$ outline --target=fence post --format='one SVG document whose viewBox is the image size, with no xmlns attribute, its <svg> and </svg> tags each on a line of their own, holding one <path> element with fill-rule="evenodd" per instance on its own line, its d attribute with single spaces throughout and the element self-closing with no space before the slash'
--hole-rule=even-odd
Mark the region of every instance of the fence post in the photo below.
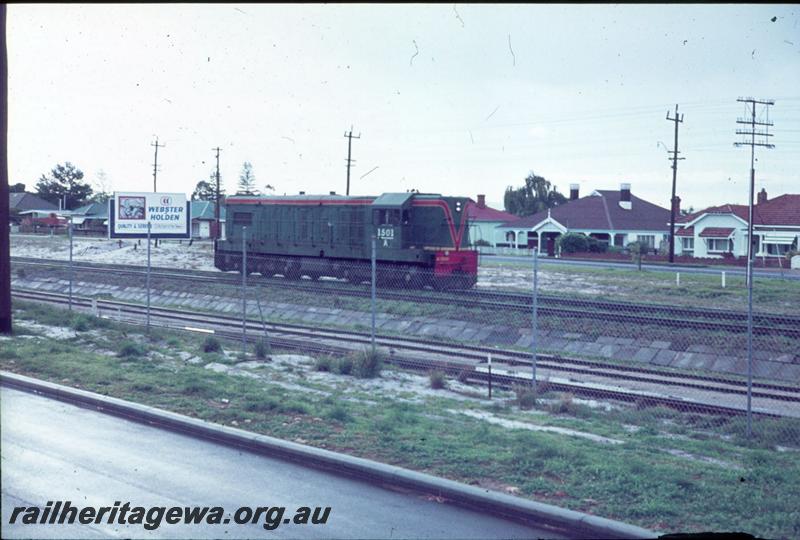
<svg viewBox="0 0 800 540">
<path fill-rule="evenodd" d="M 536 376 L 537 358 L 538 336 L 537 304 L 538 298 L 538 245 L 537 248 L 533 249 L 533 280 L 532 303 L 532 388 L 536 390 Z"/>
<path fill-rule="evenodd" d="M 372 237 L 371 248 L 371 341 L 372 353 L 375 354 L 375 336 L 376 314 L 376 241 L 376 237 L 373 233 Z"/>
<path fill-rule="evenodd" d="M 247 268 L 246 237 L 247 226 L 242 226 L 242 262 L 241 266 L 242 272 L 242 355 L 245 356 L 247 351 L 246 342 L 246 319 L 247 315 L 246 310 L 246 290 Z"/>
<path fill-rule="evenodd" d="M 73 278 L 73 228 L 72 215 L 69 218 L 68 230 L 69 238 L 69 283 L 68 306 L 69 311 L 73 310 L 72 309 L 72 300 Z"/>
<path fill-rule="evenodd" d="M 726 288 L 726 275 L 725 271 L 722 271 L 721 274 L 721 284 L 722 288 Z"/>
<path fill-rule="evenodd" d="M 150 313 L 151 295 L 150 284 L 151 262 L 151 222 L 148 221 L 147 226 L 147 259 L 146 282 L 146 330 L 149 334 L 150 322 Z"/>
<path fill-rule="evenodd" d="M 747 378 L 747 435 L 749 439 L 752 435 L 752 387 L 753 365 L 753 313 L 752 309 L 753 291 L 753 273 L 752 262 L 748 256 L 747 275 L 748 301 L 747 323 L 748 327 L 747 336 L 747 355 L 748 359 Z"/>
<path fill-rule="evenodd" d="M 676 286 L 680 286 L 680 272 L 676 272 Z"/>
</svg>

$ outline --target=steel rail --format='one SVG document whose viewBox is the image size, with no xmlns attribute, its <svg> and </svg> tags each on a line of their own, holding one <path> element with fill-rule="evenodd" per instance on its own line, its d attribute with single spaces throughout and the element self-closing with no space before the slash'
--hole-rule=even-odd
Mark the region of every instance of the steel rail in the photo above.
<svg viewBox="0 0 800 540">
<path fill-rule="evenodd" d="M 574 299 L 546 295 L 539 297 L 545 305 L 538 308 L 543 316 L 571 318 L 600 319 L 606 321 L 710 331 L 743 332 L 746 328 L 745 323 L 723 322 L 712 320 L 717 317 L 729 320 L 737 320 L 745 315 L 736 312 L 721 310 L 688 308 L 659 305 L 638 304 L 627 302 L 618 303 L 592 300 Z M 441 304 L 452 304 L 470 307 L 500 308 L 525 312 L 530 311 L 530 296 L 509 293 L 478 291 L 459 291 L 460 296 L 454 296 L 450 293 L 413 292 L 388 290 L 380 289 L 379 297 L 385 300 L 414 301 Z M 774 335 L 800 339 L 800 316 L 784 315 L 757 314 L 755 318 L 760 324 L 754 327 L 754 334 L 767 336 Z M 270 283 L 280 283 L 285 287 L 305 292 L 367 297 L 369 292 L 355 285 L 343 290 L 341 282 L 336 282 L 336 287 L 313 283 L 305 283 L 274 278 L 266 278 L 254 284 L 260 286 Z M 153 277 L 179 280 L 216 282 L 233 285 L 240 281 L 233 275 L 210 271 L 182 271 L 159 269 L 151 273 Z M 117 265 L 98 265 L 94 263 L 83 263 L 74 267 L 91 272 L 111 272 L 115 275 L 141 275 L 140 271 Z M 25 260 L 19 262 L 43 266 L 59 266 L 64 263 L 57 261 Z M 695 319 L 683 319 L 674 317 L 673 310 L 678 314 L 703 318 Z M 580 307 L 576 309 L 548 306 L 549 303 Z M 663 314 L 660 316 L 642 315 L 646 312 Z M 618 308 L 634 311 L 634 313 L 620 312 Z"/>
<path fill-rule="evenodd" d="M 744 395 L 744 383 L 740 381 L 681 373 L 673 373 L 622 365 L 596 362 L 543 354 L 538 356 L 541 367 L 559 371 L 660 385 L 723 393 Z M 527 352 L 475 346 L 455 345 L 430 340 L 385 336 L 378 336 L 376 341 L 379 346 L 438 355 L 450 355 L 480 363 L 491 353 L 495 361 L 520 366 L 529 365 L 530 360 Z M 370 344 L 370 336 L 365 333 L 338 329 L 326 331 L 313 327 L 291 324 L 266 323 L 271 342 L 275 346 L 278 334 L 299 336 L 307 339 L 330 340 L 365 345 Z M 151 316 L 197 325 L 202 324 L 216 325 L 229 328 L 232 335 L 240 339 L 241 333 L 232 329 L 240 329 L 241 319 L 217 314 L 198 314 L 167 308 L 151 308 Z M 788 402 L 800 402 L 800 387 L 755 382 L 754 387 L 763 390 L 753 393 L 757 397 Z M 98 300 L 96 306 L 137 315 L 144 314 L 144 307 L 121 302 Z M 14 295 L 21 298 L 58 303 L 63 302 L 63 295 L 48 293 L 14 291 Z M 91 308 L 91 300 L 79 298 L 73 300 L 74 305 Z M 258 322 L 248 320 L 248 325 L 256 334 L 264 330 Z M 470 368 L 475 364 L 450 363 L 460 369 Z M 428 369 L 448 363 L 428 361 Z M 184 329 L 180 326 L 170 325 L 174 328 Z"/>
</svg>

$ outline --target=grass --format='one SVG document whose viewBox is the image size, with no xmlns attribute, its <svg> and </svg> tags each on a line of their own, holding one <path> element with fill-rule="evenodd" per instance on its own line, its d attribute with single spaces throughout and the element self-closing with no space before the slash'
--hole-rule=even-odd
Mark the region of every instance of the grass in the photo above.
<svg viewBox="0 0 800 540">
<path fill-rule="evenodd" d="M 776 452 L 773 445 L 799 446 L 800 422 L 758 419 L 755 425 L 758 441 L 745 440 L 741 420 L 689 414 L 641 405 L 606 411 L 587 408 L 576 397 L 539 387 L 530 413 L 512 405 L 513 394 L 498 390 L 495 402 L 457 400 L 445 390 L 423 401 L 402 401 L 408 392 L 376 393 L 356 378 L 339 376 L 341 365 L 330 359 L 326 382 L 307 382 L 296 373 L 280 372 L 260 380 L 212 372 L 200 366 L 156 359 L 155 353 L 198 350 L 203 342 L 199 336 L 167 332 L 145 343 L 149 361 L 131 362 L 129 357 L 97 353 L 127 339 L 144 348 L 144 337 L 124 325 L 109 325 L 102 333 L 84 332 L 68 340 L 18 338 L 0 342 L 0 368 L 154 406 L 223 424 L 243 426 L 250 430 L 414 469 L 493 489 L 512 489 L 522 496 L 663 531 L 744 531 L 771 538 L 800 537 L 800 517 L 796 505 L 800 468 L 797 452 Z M 623 440 L 621 445 L 606 445 L 559 434 L 506 428 L 450 411 L 473 410 L 533 425 L 562 427 Z M 276 384 L 278 375 L 309 388 L 309 393 Z M 369 357 L 369 351 L 352 358 L 351 371 L 361 370 Z M 51 315 L 25 308 L 14 315 L 34 319 Z M 330 389 L 326 398 L 312 392 L 322 387 Z M 670 449 L 679 449 L 683 454 L 668 453 Z M 381 364 L 372 356 L 371 365 Z"/>
</svg>

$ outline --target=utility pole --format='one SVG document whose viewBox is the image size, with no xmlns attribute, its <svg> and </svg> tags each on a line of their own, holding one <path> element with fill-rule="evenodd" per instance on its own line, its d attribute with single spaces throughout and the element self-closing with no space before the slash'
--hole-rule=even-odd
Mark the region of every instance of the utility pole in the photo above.
<svg viewBox="0 0 800 540">
<path fill-rule="evenodd" d="M 347 176 L 346 195 L 349 196 L 350 178 L 350 172 L 351 164 L 355 162 L 355 160 L 351 160 L 351 146 L 353 138 L 360 139 L 360 134 L 354 137 L 352 131 L 352 125 L 350 131 L 345 133 L 344 137 L 348 138 L 348 156 L 346 161 L 347 163 Z"/>
<path fill-rule="evenodd" d="M 751 146 L 751 163 L 749 197 L 748 232 L 748 250 L 747 255 L 748 261 L 747 282 L 751 281 L 752 262 L 754 254 L 753 229 L 753 208 L 755 172 L 754 167 L 754 153 L 756 145 L 770 149 L 775 147 L 767 141 L 774 135 L 768 132 L 768 128 L 774 125 L 769 120 L 768 107 L 775 104 L 772 100 L 764 101 L 748 98 L 738 98 L 737 102 L 745 103 L 746 110 L 749 110 L 749 118 L 737 118 L 737 124 L 749 125 L 749 130 L 737 129 L 736 134 L 743 136 L 743 141 L 734 143 L 736 147 Z M 766 121 L 762 122 L 756 120 L 756 105 L 763 105 Z M 755 137 L 763 137 L 763 140 L 757 141 Z M 758 132 L 757 129 L 764 129 Z"/>
<path fill-rule="evenodd" d="M 158 139 L 156 136 L 156 142 L 150 145 L 155 147 L 154 166 L 153 172 L 154 186 L 154 193 L 157 192 L 157 156 L 159 147 L 165 147 L 165 145 L 158 145 Z"/>
<path fill-rule="evenodd" d="M 748 310 L 747 323 L 748 327 L 747 340 L 748 369 L 747 382 L 747 435 L 752 436 L 752 386 L 753 364 L 753 314 L 752 310 L 753 290 L 753 262 L 754 248 L 753 233 L 754 225 L 753 220 L 754 216 L 753 207 L 755 175 L 754 164 L 754 152 L 756 146 L 762 146 L 766 148 L 775 148 L 768 141 L 773 135 L 768 132 L 768 128 L 773 125 L 769 120 L 768 107 L 774 104 L 774 101 L 763 101 L 750 98 L 738 98 L 738 102 L 745 103 L 745 110 L 750 107 L 750 119 L 742 118 L 737 118 L 737 124 L 749 125 L 749 131 L 745 129 L 737 129 L 735 134 L 743 136 L 743 141 L 734 143 L 735 147 L 746 146 L 751 146 L 751 161 L 749 195 L 747 268 Z M 756 121 L 756 105 L 764 105 L 765 121 Z M 756 136 L 764 138 L 757 143 Z"/>
<path fill-rule="evenodd" d="M 10 247 L 10 237 L 9 218 L 10 214 L 9 195 L 7 138 L 8 128 L 8 93 L 7 84 L 2 84 L 0 90 L 0 213 L 0 334 L 11 334 L 12 330 Z M 0 79 L 4 82 L 8 80 L 8 73 L 6 37 L 6 4 L 1 4 L 0 9 Z"/>
<path fill-rule="evenodd" d="M 670 235 L 669 258 L 670 263 L 674 263 L 675 242 L 676 196 L 677 161 L 685 158 L 678 158 L 678 124 L 683 122 L 683 115 L 678 115 L 678 104 L 675 105 L 675 117 L 671 118 L 668 110 L 666 120 L 674 122 L 674 150 L 667 152 L 672 154 L 672 168 L 673 172 L 672 185 L 671 208 Z"/>
<path fill-rule="evenodd" d="M 220 185 L 219 162 L 219 155 L 220 149 L 221 148 L 217 147 L 211 150 L 216 150 L 216 182 L 215 205 L 215 222 L 216 226 L 215 228 L 214 235 L 215 241 L 220 238 L 220 226 L 221 228 L 220 219 Z"/>
</svg>

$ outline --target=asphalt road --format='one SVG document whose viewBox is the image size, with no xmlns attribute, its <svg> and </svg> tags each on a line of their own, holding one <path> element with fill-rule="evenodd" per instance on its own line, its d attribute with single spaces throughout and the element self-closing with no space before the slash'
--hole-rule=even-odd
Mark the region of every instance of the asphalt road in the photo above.
<svg viewBox="0 0 800 540">
<path fill-rule="evenodd" d="M 423 538 L 554 538 L 554 533 L 546 529 L 536 529 L 433 500 L 429 497 L 394 491 L 147 426 L 5 387 L 0 388 L 2 439 L 2 538 Z M 141 525 L 107 523 L 107 519 L 92 525 L 26 525 L 19 516 L 14 524 L 8 524 L 15 506 L 45 508 L 48 501 L 71 501 L 72 506 L 119 507 L 130 501 L 130 507 L 221 506 L 230 524 L 162 524 L 150 532 Z M 293 517 L 298 507 L 332 507 L 326 524 L 281 524 L 273 530 L 264 530 L 264 522 L 276 520 L 277 511 L 265 512 L 256 524 L 237 525 L 232 518 L 238 509 L 242 507 L 285 507 L 284 520 Z"/>
</svg>

